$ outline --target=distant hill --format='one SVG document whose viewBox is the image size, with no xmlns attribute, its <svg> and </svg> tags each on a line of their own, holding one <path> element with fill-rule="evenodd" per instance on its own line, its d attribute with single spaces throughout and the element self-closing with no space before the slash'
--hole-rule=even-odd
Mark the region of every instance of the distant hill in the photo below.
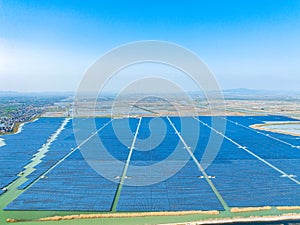
<svg viewBox="0 0 300 225">
<path fill-rule="evenodd" d="M 233 98 L 237 97 L 242 98 L 300 98 L 300 92 L 294 91 L 283 91 L 267 90 L 253 89 L 240 88 L 236 89 L 231 89 L 223 90 L 223 94 L 225 98 Z"/>
</svg>

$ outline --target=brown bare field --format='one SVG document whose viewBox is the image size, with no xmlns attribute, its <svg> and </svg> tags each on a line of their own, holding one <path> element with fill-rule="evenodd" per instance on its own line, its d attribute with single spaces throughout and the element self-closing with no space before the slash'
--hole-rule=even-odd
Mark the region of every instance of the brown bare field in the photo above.
<svg viewBox="0 0 300 225">
<path fill-rule="evenodd" d="M 273 209 L 269 206 L 264 206 L 266 207 L 254 207 L 238 208 L 232 208 L 230 211 L 233 213 L 246 212 L 261 211 L 269 210 Z"/>
<path fill-rule="evenodd" d="M 65 216 L 59 216 L 43 218 L 42 218 L 37 221 L 50 221 L 65 220 L 80 219 L 84 219 L 105 218 L 121 218 L 138 217 L 159 216 L 174 216 L 193 215 L 197 215 L 195 214 L 204 215 L 217 215 L 220 213 L 217 211 L 182 211 L 180 212 L 152 212 L 132 213 L 119 213 L 99 214 L 84 214 Z"/>
<path fill-rule="evenodd" d="M 281 207 L 276 207 L 277 209 L 282 211 L 283 210 L 300 210 L 300 206 L 279 206 Z"/>
</svg>

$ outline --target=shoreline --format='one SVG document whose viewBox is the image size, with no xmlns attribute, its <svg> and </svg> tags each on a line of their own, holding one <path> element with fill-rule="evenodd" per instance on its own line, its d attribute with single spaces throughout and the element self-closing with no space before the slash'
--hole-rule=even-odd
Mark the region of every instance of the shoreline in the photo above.
<svg viewBox="0 0 300 225">
<path fill-rule="evenodd" d="M 33 122 L 37 121 L 39 119 L 37 118 L 33 118 L 32 120 L 20 123 L 17 124 L 15 129 L 14 130 L 12 134 L 17 134 L 21 132 L 23 128 L 23 127 L 26 123 Z"/>
<path fill-rule="evenodd" d="M 26 122 L 18 124 L 12 133 L 12 134 L 16 134 L 21 133 L 22 130 L 24 125 L 25 125 Z"/>
<path fill-rule="evenodd" d="M 16 123 L 15 127 L 14 127 L 12 132 L 8 132 L 0 134 L 0 140 L 1 138 L 1 136 L 7 135 L 11 135 L 18 134 L 22 131 L 23 127 L 26 123 L 33 122 L 37 121 L 39 118 L 40 117 L 36 117 L 32 119 L 32 120 L 24 122 L 18 123 Z M 1 140 L 0 141 L 0 148 L 1 146 Z"/>
<path fill-rule="evenodd" d="M 281 125 L 300 124 L 299 122 L 290 122 L 292 123 L 284 122 L 277 122 L 279 123 L 274 123 L 260 124 L 256 124 L 250 125 L 250 128 L 257 129 L 255 130 L 260 130 L 270 132 L 282 134 L 292 135 L 293 136 L 300 137 L 300 134 L 295 133 L 282 130 L 276 129 L 271 129 L 267 128 L 268 126 Z"/>
<path fill-rule="evenodd" d="M 20 123 L 16 123 L 16 124 L 13 129 L 12 132 L 7 132 L 0 134 L 0 137 L 6 135 L 12 135 L 17 134 L 21 132 L 23 127 L 27 122 L 24 122 Z M 0 145 L 1 147 L 1 143 Z"/>
</svg>

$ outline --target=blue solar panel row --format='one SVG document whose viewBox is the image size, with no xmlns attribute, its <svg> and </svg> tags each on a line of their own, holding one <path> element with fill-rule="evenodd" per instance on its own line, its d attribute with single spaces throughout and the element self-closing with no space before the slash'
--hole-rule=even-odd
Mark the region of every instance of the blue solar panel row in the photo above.
<svg viewBox="0 0 300 225">
<path fill-rule="evenodd" d="M 125 181 L 125 184 L 122 189 L 121 196 L 118 203 L 117 211 L 175 211 L 198 210 L 224 210 L 224 209 L 205 179 L 199 179 L 202 175 L 194 163 L 195 162 L 189 161 L 183 168 L 182 170 L 170 178 L 166 180 L 153 185 L 136 187 L 126 185 L 127 181 Z M 163 171 L 151 171 L 147 174 L 142 174 L 132 173 L 129 168 L 128 174 L 131 178 L 127 180 L 139 180 L 139 182 L 143 179 L 152 179 L 156 176 L 162 176 L 164 175 Z"/>
<path fill-rule="evenodd" d="M 34 183 L 34 179 L 30 178 L 29 179 L 18 187 L 18 190 L 22 190 L 27 188 L 33 181 Z"/>
<path fill-rule="evenodd" d="M 281 174 L 254 157 L 242 149 L 225 139 L 219 153 L 215 160 L 208 168 L 206 172 L 211 176 L 216 178 L 212 180 L 215 185 L 228 205 L 232 207 L 264 206 L 268 205 L 272 206 L 287 205 L 298 205 L 300 201 L 300 194 L 300 186 L 287 178 L 281 176 Z M 290 148 L 286 145 L 278 145 L 275 140 L 269 138 L 257 133 L 232 123 L 228 123 L 226 135 L 241 144 L 258 153 L 262 153 L 269 159 L 278 158 L 278 151 L 282 151 L 282 157 L 286 154 L 290 157 L 289 155 L 298 155 L 295 153 L 291 153 Z M 268 160 L 269 162 L 278 166 L 285 171 L 286 168 L 280 166 L 279 161 L 285 164 L 283 160 Z M 208 128 L 204 126 L 200 128 L 205 131 Z M 259 118 L 266 121 L 270 118 Z M 201 155 L 196 152 L 199 160 Z M 292 166 L 296 168 L 297 163 Z M 197 150 L 202 147 L 200 145 Z M 277 150 L 272 149 L 277 147 Z M 242 120 L 240 116 L 239 120 Z M 261 138 L 264 140 L 259 140 Z"/>
<path fill-rule="evenodd" d="M 79 152 L 74 152 L 74 154 L 53 170 L 43 179 L 34 184 L 26 191 L 4 209 L 7 210 L 54 210 L 87 211 L 109 211 L 111 207 L 118 184 L 107 180 L 95 172 L 83 159 Z"/>
<path fill-rule="evenodd" d="M 58 161 L 62 158 L 68 153 L 69 153 L 71 149 L 76 147 L 76 143 L 74 137 L 72 123 L 70 120 L 66 125 L 65 127 L 58 136 L 56 140 L 51 144 L 46 155 L 42 158 L 42 162 L 35 166 L 35 171 L 34 171 L 25 178 L 29 179 L 24 183 L 17 188 L 19 189 L 24 189 L 26 188 L 44 173 L 49 169 Z"/>
<path fill-rule="evenodd" d="M 261 134 L 257 134 L 255 130 L 250 130 L 234 124 L 231 124 L 232 128 L 229 129 L 235 129 L 245 134 L 255 138 L 239 141 L 248 147 L 254 152 L 260 156 L 266 159 L 281 170 L 285 171 L 288 175 L 292 175 L 300 177 L 300 173 L 298 164 L 300 157 L 300 150 L 289 145 L 273 139 L 270 137 L 274 137 L 291 144 L 296 146 L 300 145 L 300 140 L 296 137 L 290 135 L 278 134 L 272 132 L 268 132 L 260 131 L 262 133 L 268 134 L 269 137 Z M 263 121 L 293 121 L 293 119 L 285 118 L 278 117 L 274 118 L 273 117 L 269 118 L 270 117 L 265 118 L 261 117 L 259 123 L 263 123 Z M 240 124 L 244 124 L 244 122 L 239 119 L 235 118 L 233 119 Z"/>
<path fill-rule="evenodd" d="M 290 176 L 300 181 L 300 163 L 300 159 L 278 159 L 274 160 L 269 160 L 270 163 L 277 166 Z"/>
<path fill-rule="evenodd" d="M 190 157 L 183 144 L 167 119 L 168 118 L 161 118 L 165 124 L 167 132 L 160 145 L 154 148 L 151 141 L 143 143 L 141 140 L 134 149 L 126 176 L 129 177 L 125 181 L 117 207 L 117 211 L 171 211 L 194 210 L 223 210 L 223 207 L 208 184 L 205 179 L 198 179 L 203 175 L 199 170 L 193 161 L 189 160 L 187 164 L 170 178 L 166 180 L 150 185 L 144 186 L 129 186 L 133 184 L 141 184 L 165 178 L 172 169 L 172 164 L 169 159 L 167 165 L 161 169 L 157 167 L 153 167 L 147 171 L 136 170 L 133 166 L 149 166 L 160 162 L 165 159 L 173 153 L 177 145 L 179 145 L 180 152 L 173 162 L 173 167 L 182 161 L 181 160 L 190 158 Z M 160 122 L 149 124 L 153 118 L 143 118 L 138 136 L 138 138 L 144 140 L 148 138 L 154 138 L 153 142 L 158 139 L 160 135 L 165 133 L 157 127 L 161 126 Z M 139 151 L 139 149 L 152 149 L 151 151 Z M 190 126 L 194 120 L 184 121 L 185 122 L 190 122 Z M 152 126 L 152 133 L 148 128 Z M 192 128 L 190 132 L 194 131 Z M 171 119 L 176 120 L 176 118 Z"/>
<path fill-rule="evenodd" d="M 125 162 L 128 156 L 130 148 L 133 138 L 135 130 L 138 124 L 139 120 L 134 118 L 130 119 L 116 119 L 112 121 L 113 122 L 109 124 L 97 135 L 100 137 L 93 138 L 81 148 L 81 152 L 91 152 L 97 154 L 108 151 L 111 156 L 115 159 Z M 102 155 L 98 155 L 100 160 L 109 160 L 111 159 L 106 157 L 103 153 Z M 98 145 L 99 139 L 102 143 L 102 147 Z M 93 158 L 96 156 L 92 154 L 91 157 Z M 129 133 L 127 128 L 131 129 Z"/>
<path fill-rule="evenodd" d="M 220 151 L 218 151 L 214 162 L 218 162 L 218 160 L 223 160 L 221 161 L 228 160 L 226 161 L 235 160 L 248 160 L 253 159 L 253 156 L 252 156 L 248 153 L 244 151 L 237 151 L 237 149 L 236 145 L 235 145 L 229 141 L 222 141 Z M 210 134 L 213 133 L 210 128 L 207 127 L 202 124 L 200 124 L 200 130 L 199 140 L 195 150 L 194 154 L 198 159 L 198 160 L 202 159 L 203 155 L 206 150 L 206 154 L 210 155 L 210 151 L 212 149 L 209 149 L 207 145 L 210 137 Z M 213 151 L 211 154 L 214 154 Z M 205 159 L 202 160 L 205 161 Z"/>
<path fill-rule="evenodd" d="M 43 161 L 33 168 L 35 168 L 35 171 L 30 174 L 26 177 L 28 180 L 17 188 L 20 189 L 24 189 L 26 188 L 44 173 L 48 170 L 72 150 L 76 148 L 77 144 L 75 140 L 72 121 L 69 121 L 65 126 L 64 128 L 58 136 L 56 140 L 51 144 L 44 158 L 42 159 Z M 102 127 L 102 126 L 111 119 L 107 118 L 100 118 L 96 120 L 97 127 L 98 126 Z M 85 119 L 77 119 L 80 120 L 87 120 Z"/>
<path fill-rule="evenodd" d="M 232 207 L 266 206 L 286 206 L 299 205 L 300 199 L 300 186 L 287 178 L 283 177 L 277 172 L 258 160 L 233 160 L 229 162 L 227 161 L 223 163 L 221 161 L 215 162 L 207 169 L 208 175 L 215 176 L 213 182 L 227 204 Z"/>
<path fill-rule="evenodd" d="M 115 178 L 121 175 L 123 168 L 120 168 L 111 161 L 104 159 L 100 161 L 95 158 L 89 158 L 89 163 L 100 166 L 108 172 L 107 175 L 116 182 L 110 181 L 103 177 L 93 170 L 90 166 L 84 159 L 80 151 L 75 151 L 72 155 L 67 158 L 54 169 L 49 172 L 45 177 L 34 184 L 20 196 L 5 208 L 7 210 L 67 210 L 92 211 L 110 211 L 117 190 L 119 179 Z M 119 157 L 122 161 L 126 161 L 129 151 L 128 147 L 119 141 L 116 137 L 111 137 L 114 133 L 113 126 L 110 124 L 97 134 L 104 139 L 105 146 L 109 148 L 112 154 L 116 155 L 120 152 Z M 70 146 L 65 143 L 66 138 L 68 143 L 75 143 L 75 139 L 74 135 L 68 135 L 68 125 L 51 147 L 45 158 L 43 158 L 43 162 L 37 166 L 35 172 L 40 170 L 46 164 L 49 159 L 53 159 L 51 152 L 56 152 L 58 147 L 62 152 L 65 146 L 68 153 Z M 99 138 L 96 134 L 84 145 L 81 150 L 90 150 L 93 152 L 98 146 L 96 144 Z M 116 120 L 116 124 L 122 128 L 126 126 L 126 123 L 137 126 L 138 119 L 131 119 L 129 120 Z M 98 125 L 103 124 L 109 120 L 100 118 L 95 120 Z M 125 141 L 129 136 L 124 135 Z"/>
<path fill-rule="evenodd" d="M 149 181 L 164 177 L 181 162 L 189 156 L 167 118 L 154 119 L 159 121 L 154 122 L 152 118 L 143 118 L 135 147 L 132 156 L 125 181 L 117 207 L 117 211 L 170 211 L 193 210 L 223 210 L 223 207 L 193 161 L 189 160 L 187 164 L 177 173 L 167 179 L 154 184 L 141 187 L 134 187 L 129 184 Z M 97 135 L 90 139 L 81 149 L 85 153 L 91 151 L 87 158 L 89 163 L 106 171 L 106 175 L 117 182 L 110 181 L 95 172 L 83 158 L 80 152 L 76 151 L 42 179 L 34 184 L 8 206 L 6 210 L 61 210 L 110 211 L 118 185 L 118 181 L 123 169 L 108 157 L 98 153 L 107 150 L 110 155 L 123 162 L 127 159 L 133 136 L 139 120 L 135 119 L 116 119 L 114 124 L 109 124 Z M 233 207 L 256 206 L 299 205 L 300 186 L 237 146 L 225 139 L 215 160 L 206 171 L 228 205 Z M 300 176 L 300 170 L 297 166 L 300 162 L 300 151 L 249 129 L 228 122 L 226 135 L 289 174 Z M 191 117 L 178 118 L 172 116 L 172 121 L 188 145 L 193 147 L 194 133 L 199 125 L 200 131 L 194 154 L 201 161 L 212 133 L 219 137 L 221 136 Z M 42 163 L 36 166 L 36 171 L 27 177 L 33 179 L 67 153 L 74 147 L 76 142 L 71 122 L 52 145 Z M 274 116 L 266 117 L 229 117 L 234 121 L 247 126 L 265 121 L 286 121 L 290 118 Z M 133 166 L 139 166 L 143 167 L 156 164 L 173 154 L 177 146 L 180 152 L 171 163 L 163 169 L 155 167 L 145 173 L 143 170 L 133 170 Z M 199 117 L 201 121 L 211 125 L 212 117 Z M 96 119 L 96 125 L 99 129 L 108 120 Z M 180 123 L 185 123 L 189 128 L 189 132 L 182 132 L 185 126 Z M 125 132 L 128 126 L 132 132 Z M 87 128 L 86 133 L 90 135 L 92 133 Z M 103 145 L 99 145 L 99 137 Z"/>
<path fill-rule="evenodd" d="M 283 143 L 277 141 L 267 136 L 258 133 L 252 130 L 231 123 L 227 123 L 226 136 L 227 136 L 243 146 L 247 146 L 250 149 L 256 154 L 260 156 L 265 159 L 291 159 L 300 158 L 300 153 L 299 149 L 293 148 Z"/>
<path fill-rule="evenodd" d="M 298 122 L 300 121 L 292 118 L 281 116 L 269 116 L 267 117 L 244 117 L 246 118 L 242 119 L 239 117 L 228 117 L 227 119 L 231 121 L 245 126 L 249 126 L 255 124 L 262 124 L 266 122 Z M 262 130 L 258 131 L 264 134 L 269 135 L 272 137 L 277 138 L 290 144 L 296 146 L 300 146 L 300 137 L 297 137 L 290 135 L 276 133 Z M 258 130 L 252 129 L 256 132 Z"/>
<path fill-rule="evenodd" d="M 293 135 L 281 134 L 272 132 L 264 131 L 259 131 L 265 134 L 269 135 L 273 137 L 281 140 L 285 142 L 290 144 L 291 145 L 299 147 L 299 145 L 300 147 L 300 137 L 292 136 Z M 299 148 L 298 148 L 299 152 L 300 150 Z"/>
<path fill-rule="evenodd" d="M 4 135 L 0 137 L 4 139 L 6 145 L 1 147 L 0 148 L 0 189 L 8 185 L 17 178 L 17 174 L 23 170 L 23 167 L 29 163 L 33 156 L 42 146 L 47 140 L 59 127 L 63 120 L 62 118 L 57 118 L 51 119 L 45 118 L 41 118 L 36 121 L 27 123 L 23 127 L 22 132 L 16 134 L 8 135 Z"/>
<path fill-rule="evenodd" d="M 16 175 L 12 177 L 9 175 L 11 174 L 5 176 L 4 174 L 1 178 L 4 182 L 5 181 L 4 185 L 3 185 L 0 187 L 1 189 L 4 188 L 12 183 L 17 179 L 18 179 L 18 176 Z"/>
<path fill-rule="evenodd" d="M 152 117 L 148 117 L 142 119 L 139 132 L 137 138 L 134 148 L 134 152 L 131 158 L 131 165 L 140 165 L 138 164 L 146 165 L 148 162 L 149 166 L 155 162 L 163 161 L 172 154 L 175 150 L 177 145 L 181 143 L 177 135 L 171 126 L 166 118 L 159 118 L 162 120 L 151 123 Z M 162 123 L 166 126 L 164 131 Z M 180 160 L 180 155 L 178 155 L 177 160 Z M 149 129 L 151 126 L 151 131 Z M 181 146 L 182 150 L 184 148 Z M 182 152 L 187 152 L 183 150 Z"/>
</svg>

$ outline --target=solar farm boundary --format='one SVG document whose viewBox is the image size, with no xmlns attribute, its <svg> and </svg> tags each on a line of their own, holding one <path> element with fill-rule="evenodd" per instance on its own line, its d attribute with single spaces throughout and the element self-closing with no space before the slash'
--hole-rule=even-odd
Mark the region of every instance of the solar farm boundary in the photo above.
<svg viewBox="0 0 300 225">
<path fill-rule="evenodd" d="M 35 171 L 35 166 L 42 162 L 42 158 L 45 157 L 46 153 L 50 150 L 48 150 L 53 141 L 55 141 L 58 136 L 68 123 L 70 120 L 70 118 L 66 118 L 57 129 L 43 145 L 40 149 L 37 150 L 37 153 L 34 154 L 33 157 L 28 164 L 23 167 L 25 170 L 23 171 L 18 174 L 18 178 L 16 180 L 6 187 L 7 188 L 7 192 L 0 196 L 0 199 L 6 199 L 2 201 L 1 202 L 0 206 L 1 210 L 10 202 L 16 198 L 25 191 L 25 189 L 21 190 L 16 189 L 28 180 L 26 177 Z"/>
<path fill-rule="evenodd" d="M 273 135 L 268 135 L 259 131 L 255 130 L 254 128 L 248 127 L 244 125 L 239 123 L 226 118 L 223 118 L 227 121 L 234 124 L 244 128 L 252 131 L 258 134 L 263 135 L 266 137 L 270 138 L 277 141 L 290 146 L 290 147 L 295 148 L 299 147 L 300 146 L 296 146 L 288 142 L 282 140 L 278 138 L 271 136 Z"/>
<path fill-rule="evenodd" d="M 198 121 L 205 126 L 209 128 L 216 133 L 222 136 L 227 140 L 234 144 L 235 145 L 240 149 L 244 150 L 245 151 L 259 160 L 265 164 L 278 172 L 285 177 L 286 177 L 295 183 L 299 185 L 300 185 L 300 182 L 291 176 L 289 175 L 285 172 L 272 164 L 266 160 L 257 155 L 250 150 L 245 147 L 241 146 L 241 145 L 225 135 L 215 129 L 211 127 L 207 124 L 203 122 L 199 119 L 195 117 L 193 117 L 194 119 Z"/>
<path fill-rule="evenodd" d="M 115 212 L 117 211 L 117 207 L 120 196 L 127 172 L 131 158 L 135 144 L 138 134 L 142 119 L 142 117 L 140 117 L 139 120 L 135 133 L 130 149 L 125 165 L 122 173 L 120 181 L 118 185 L 118 186 L 114 199 L 111 210 L 111 212 Z"/>
<path fill-rule="evenodd" d="M 213 191 L 220 202 L 225 210 L 228 211 L 231 209 L 229 207 L 213 183 L 209 178 L 205 171 L 197 159 L 194 155 L 190 148 L 182 137 L 177 129 L 168 116 L 167 117 L 167 118 L 170 124 L 179 138 L 180 140 L 183 144 L 185 148 L 188 152 L 197 166 L 199 170 L 203 175 L 205 179 L 210 186 Z"/>
</svg>

